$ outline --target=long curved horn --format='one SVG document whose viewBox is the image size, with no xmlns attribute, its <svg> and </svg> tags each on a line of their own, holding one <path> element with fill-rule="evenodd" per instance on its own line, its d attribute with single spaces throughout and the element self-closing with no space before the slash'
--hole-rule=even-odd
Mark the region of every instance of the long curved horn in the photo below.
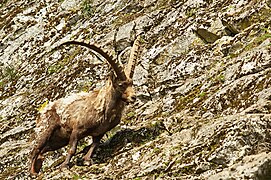
<svg viewBox="0 0 271 180">
<path fill-rule="evenodd" d="M 138 53 L 140 42 L 140 38 L 142 37 L 138 36 L 137 36 L 136 40 L 134 42 L 133 46 L 131 50 L 129 59 L 127 65 L 127 67 L 125 69 L 125 73 L 127 77 L 132 79 L 134 73 L 137 57 L 138 59 Z"/>
<path fill-rule="evenodd" d="M 108 62 L 111 66 L 115 72 L 118 78 L 122 79 L 120 80 L 125 80 L 127 79 L 124 71 L 122 66 L 118 63 L 117 59 L 115 60 L 100 48 L 94 45 L 88 44 L 83 42 L 73 41 L 68 41 L 64 43 L 63 43 L 60 45 L 59 46 L 74 44 L 86 47 L 91 49 L 102 55 Z"/>
</svg>

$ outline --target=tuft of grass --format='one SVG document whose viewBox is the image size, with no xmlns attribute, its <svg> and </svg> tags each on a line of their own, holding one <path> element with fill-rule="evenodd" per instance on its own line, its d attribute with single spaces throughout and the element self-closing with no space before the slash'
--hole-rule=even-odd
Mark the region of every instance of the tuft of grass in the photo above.
<svg viewBox="0 0 271 180">
<path fill-rule="evenodd" d="M 8 66 L 2 67 L 2 69 L 0 71 L 0 88 L 4 88 L 7 83 L 16 81 L 20 76 L 20 74 L 16 67 L 11 65 L 6 65 Z"/>
<path fill-rule="evenodd" d="M 78 180 L 83 178 L 79 176 L 80 175 L 74 174 L 73 177 L 74 180 Z"/>
<path fill-rule="evenodd" d="M 206 96 L 206 92 L 201 92 L 198 96 L 202 98 L 202 97 Z"/>
<path fill-rule="evenodd" d="M 130 118 L 135 116 L 135 112 L 131 111 L 127 114 L 127 118 L 128 116 Z"/>
<path fill-rule="evenodd" d="M 197 10 L 198 9 L 193 8 L 195 9 L 192 8 L 187 10 L 186 9 L 185 15 L 188 17 L 192 17 L 196 14 Z"/>
<path fill-rule="evenodd" d="M 218 76 L 218 80 L 222 83 L 226 82 L 225 81 L 225 76 L 222 74 Z"/>
<path fill-rule="evenodd" d="M 48 74 L 50 74 L 50 75 L 54 73 L 59 73 L 63 67 L 63 65 L 59 64 L 55 64 L 57 65 L 53 65 L 49 66 L 47 70 Z"/>
<path fill-rule="evenodd" d="M 93 16 L 95 12 L 95 10 L 93 6 L 92 7 L 93 1 L 94 0 L 84 0 L 81 6 L 81 8 L 83 12 L 86 16 Z"/>
<path fill-rule="evenodd" d="M 1 74 L 2 78 L 7 78 L 12 81 L 12 80 L 16 79 L 19 75 L 19 73 L 16 68 L 10 65 L 5 67 L 4 67 Z"/>
</svg>

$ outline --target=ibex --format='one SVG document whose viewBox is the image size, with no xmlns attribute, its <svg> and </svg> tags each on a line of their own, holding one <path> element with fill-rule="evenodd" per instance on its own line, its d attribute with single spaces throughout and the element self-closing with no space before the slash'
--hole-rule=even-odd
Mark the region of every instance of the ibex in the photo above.
<svg viewBox="0 0 271 180">
<path fill-rule="evenodd" d="M 87 47 L 95 51 L 104 57 L 111 66 L 114 71 L 111 76 L 100 90 L 96 90 L 88 93 L 82 93 L 74 94 L 65 98 L 60 99 L 50 103 L 43 109 L 37 119 L 37 132 L 38 137 L 37 142 L 31 153 L 30 160 L 30 173 L 35 176 L 40 170 L 42 166 L 43 154 L 49 151 L 54 151 L 69 144 L 70 148 L 67 157 L 60 167 L 68 167 L 71 158 L 76 152 L 77 145 L 79 140 L 87 136 L 92 136 L 93 142 L 91 145 L 89 150 L 82 160 L 90 162 L 93 151 L 105 133 L 113 128 L 120 123 L 121 116 L 126 103 L 134 102 L 137 99 L 133 87 L 133 83 L 132 79 L 138 52 L 139 40 L 138 36 L 133 45 L 127 65 L 125 69 L 123 67 L 117 59 L 114 59 L 97 46 L 75 41 L 68 41 L 59 46 L 73 44 Z"/>
</svg>

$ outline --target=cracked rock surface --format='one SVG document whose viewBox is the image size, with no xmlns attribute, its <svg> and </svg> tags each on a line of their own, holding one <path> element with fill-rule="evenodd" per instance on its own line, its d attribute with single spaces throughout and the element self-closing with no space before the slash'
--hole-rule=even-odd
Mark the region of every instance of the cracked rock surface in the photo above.
<svg viewBox="0 0 271 180">
<path fill-rule="evenodd" d="M 24 0 L 4 0 L 0 6 L 0 179 L 188 179 L 271 179 L 271 135 L 271 2 L 256 0 L 251 1 L 219 0 L 208 1 L 196 0 L 179 1 L 151 0 L 82 0 L 42 0 L 38 1 Z M 101 87 L 110 73 L 110 68 L 106 63 L 99 60 L 87 48 L 70 46 L 51 51 L 55 47 L 68 40 L 74 40 L 97 44 L 114 57 L 125 63 L 131 46 L 137 34 L 143 34 L 138 62 L 134 76 L 134 83 L 137 94 L 137 101 L 126 108 L 121 123 L 104 137 L 101 144 L 94 152 L 92 165 L 88 166 L 83 165 L 82 158 L 92 140 L 88 137 L 79 142 L 77 154 L 72 160 L 72 167 L 68 170 L 60 170 L 59 165 L 63 162 L 67 152 L 67 147 L 46 154 L 41 173 L 36 177 L 30 177 L 28 170 L 28 157 L 36 138 L 34 131 L 37 114 L 48 102 L 67 96 L 72 93 L 85 92 Z"/>
</svg>

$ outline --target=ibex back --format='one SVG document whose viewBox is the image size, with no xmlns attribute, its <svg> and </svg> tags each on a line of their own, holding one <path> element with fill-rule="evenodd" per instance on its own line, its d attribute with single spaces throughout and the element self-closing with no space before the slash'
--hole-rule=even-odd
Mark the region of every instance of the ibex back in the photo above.
<svg viewBox="0 0 271 180">
<path fill-rule="evenodd" d="M 95 46 L 81 42 L 73 41 L 66 42 L 61 45 L 75 44 L 87 47 L 101 54 L 108 62 L 114 71 L 104 87 L 98 90 L 87 93 L 80 93 L 69 96 L 50 103 L 46 106 L 37 119 L 37 124 L 36 133 L 38 137 L 37 142 L 31 153 L 30 162 L 30 173 L 34 175 L 38 173 L 42 166 L 43 154 L 49 151 L 53 151 L 70 144 L 70 149 L 66 158 L 60 167 L 68 167 L 71 157 L 75 154 L 77 146 L 79 140 L 87 136 L 92 136 L 93 142 L 88 152 L 84 157 L 84 161 L 91 161 L 91 156 L 95 148 L 105 133 L 119 124 L 126 101 L 126 103 L 134 102 L 136 98 L 133 87 L 132 78 L 137 57 L 139 39 L 138 37 L 135 41 L 131 51 L 129 60 L 125 69 L 122 66 L 117 60 L 110 57 L 109 55 L 99 48 Z"/>
</svg>

